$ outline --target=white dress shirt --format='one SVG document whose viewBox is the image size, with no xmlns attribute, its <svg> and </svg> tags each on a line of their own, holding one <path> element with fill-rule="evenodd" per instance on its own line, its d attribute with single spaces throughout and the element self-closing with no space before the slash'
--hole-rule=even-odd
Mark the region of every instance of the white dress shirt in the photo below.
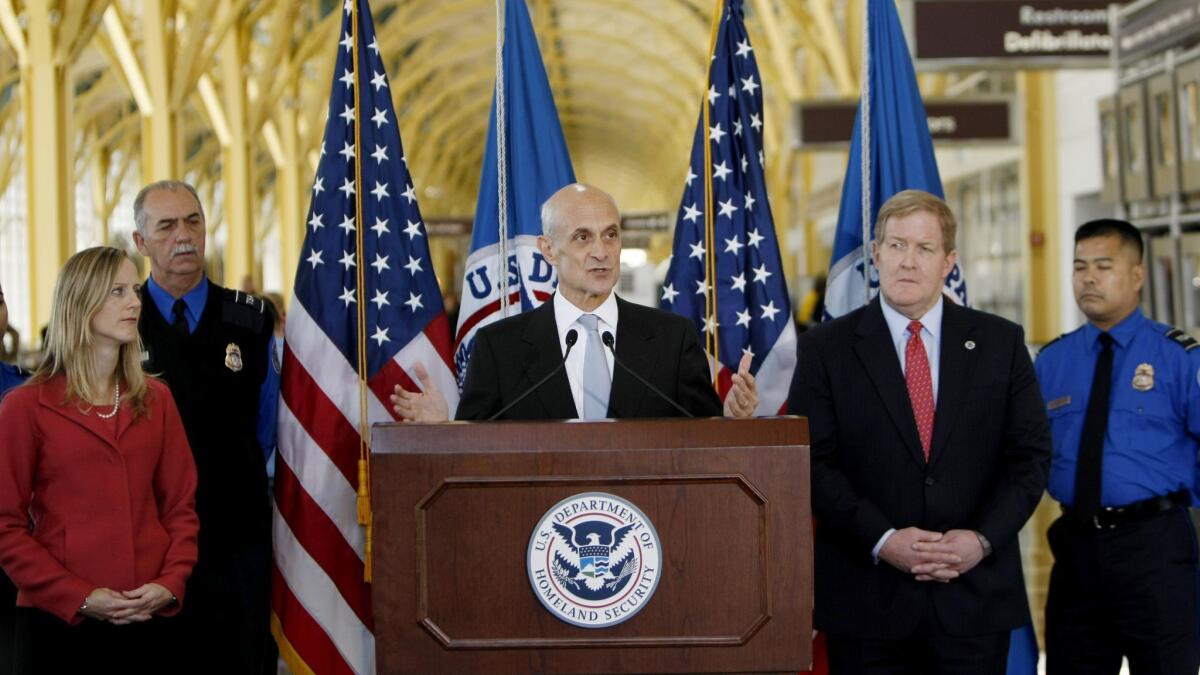
<svg viewBox="0 0 1200 675">
<path fill-rule="evenodd" d="M 945 297 L 940 294 L 936 304 L 917 320 L 922 322 L 921 338 L 929 364 L 932 383 L 932 390 L 935 406 L 937 401 L 939 378 L 940 354 L 940 337 Z M 906 372 L 906 352 L 908 341 L 911 337 L 908 327 L 911 320 L 889 305 L 885 298 L 881 296 L 880 305 L 899 359 L 902 372 Z M 877 564 L 880 552 L 887 540 L 896 530 L 892 527 L 882 535 L 871 552 Z"/>
<path fill-rule="evenodd" d="M 559 293 L 554 294 L 553 299 L 560 349 L 565 355 L 566 351 L 566 335 L 573 328 L 578 331 L 578 338 L 567 359 L 565 367 L 578 418 L 583 407 L 583 372 L 587 347 L 587 331 L 578 319 L 585 314 L 593 314 L 598 318 L 597 329 L 601 337 L 607 331 L 617 338 L 618 311 L 615 294 L 610 292 L 607 298 L 593 311 L 585 312 L 573 304 Z M 602 346 L 611 378 L 614 366 L 613 355 L 608 349 Z"/>
</svg>

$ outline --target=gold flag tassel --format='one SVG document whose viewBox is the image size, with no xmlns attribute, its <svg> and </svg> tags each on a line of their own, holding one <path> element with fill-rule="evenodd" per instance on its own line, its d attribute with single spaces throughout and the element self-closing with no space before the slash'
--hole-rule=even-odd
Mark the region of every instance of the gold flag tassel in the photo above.
<svg viewBox="0 0 1200 675">
<path fill-rule="evenodd" d="M 368 464 L 366 458 L 359 458 L 358 465 L 357 518 L 360 525 L 369 525 L 371 521 L 370 494 L 368 479 Z"/>
<path fill-rule="evenodd" d="M 373 532 L 372 513 L 370 503 L 369 474 L 369 462 L 365 459 L 359 459 L 359 483 L 357 503 L 358 520 L 359 524 L 365 526 L 364 573 L 364 582 L 371 583 L 373 579 L 372 563 L 373 541 Z"/>
</svg>

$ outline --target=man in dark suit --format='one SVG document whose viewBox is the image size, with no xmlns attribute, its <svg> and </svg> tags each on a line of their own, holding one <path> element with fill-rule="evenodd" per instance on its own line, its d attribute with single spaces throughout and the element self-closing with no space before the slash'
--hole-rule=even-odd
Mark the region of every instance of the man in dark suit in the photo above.
<svg viewBox="0 0 1200 675">
<path fill-rule="evenodd" d="M 720 416 L 723 407 L 713 388 L 707 363 L 691 322 L 685 318 L 618 299 L 612 291 L 620 276 L 620 214 L 612 197 L 598 188 L 574 183 L 559 190 L 542 206 L 543 235 L 538 238 L 539 251 L 558 272 L 558 286 L 554 297 L 535 310 L 504 319 L 478 331 L 455 419 L 464 420 L 488 419 L 531 388 L 566 358 L 565 367 L 501 416 L 505 419 L 553 419 L 623 417 L 667 417 L 679 414 L 672 405 L 640 383 L 624 368 L 618 367 L 605 344 L 605 333 L 614 335 L 617 358 L 695 416 Z M 415 372 L 424 392 L 408 392 L 397 386 L 391 400 L 398 414 L 411 421 L 435 421 L 447 419 L 446 401 L 419 365 Z M 741 363 L 724 406 L 727 416 L 750 417 L 757 405 L 756 386 L 746 358 Z M 574 346 L 567 352 L 568 334 L 577 335 Z"/>
<path fill-rule="evenodd" d="M 815 626 L 826 633 L 832 673 L 1005 673 L 1010 630 L 1030 622 L 1016 534 L 1036 507 L 1046 484 L 1051 443 L 1041 395 L 1019 325 L 945 301 L 941 289 L 955 262 L 955 216 L 941 199 L 920 191 L 904 191 L 889 199 L 880 210 L 872 252 L 879 273 L 881 298 L 837 320 L 822 324 L 800 337 L 798 363 L 789 397 L 790 412 L 809 417 L 812 454 L 812 501 L 817 522 L 815 552 Z"/>
</svg>

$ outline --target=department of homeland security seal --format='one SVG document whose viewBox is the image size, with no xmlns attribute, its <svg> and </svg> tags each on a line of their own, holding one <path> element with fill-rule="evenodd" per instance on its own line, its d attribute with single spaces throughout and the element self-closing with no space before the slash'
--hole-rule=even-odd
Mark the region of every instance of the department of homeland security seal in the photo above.
<svg viewBox="0 0 1200 675">
<path fill-rule="evenodd" d="M 606 493 L 593 492 L 574 495 L 560 502 L 546 512 L 533 530 L 527 551 L 527 573 L 533 592 L 550 613 L 562 621 L 585 628 L 603 628 L 625 622 L 646 605 L 657 587 L 661 570 L 661 546 L 655 527 L 636 506 L 621 497 Z"/>
</svg>

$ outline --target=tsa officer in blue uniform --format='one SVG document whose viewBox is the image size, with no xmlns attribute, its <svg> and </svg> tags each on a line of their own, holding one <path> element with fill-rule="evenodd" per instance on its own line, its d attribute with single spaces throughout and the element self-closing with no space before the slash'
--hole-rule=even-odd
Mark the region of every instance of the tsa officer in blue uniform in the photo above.
<svg viewBox="0 0 1200 675">
<path fill-rule="evenodd" d="M 1105 219 L 1088 222 L 1076 231 L 1073 282 L 1076 303 L 1089 320 L 1084 326 L 1051 342 L 1041 352 L 1035 364 L 1051 424 L 1054 446 L 1049 484 L 1050 494 L 1062 504 L 1063 512 L 1047 534 L 1054 559 L 1046 611 L 1047 668 L 1049 673 L 1119 673 L 1122 655 L 1128 658 L 1132 675 L 1197 673 L 1200 662 L 1197 544 L 1187 505 L 1196 503 L 1197 455 L 1200 425 L 1200 344 L 1181 331 L 1148 319 L 1138 307 L 1144 278 L 1143 245 L 1139 231 L 1127 221 Z"/>
</svg>

